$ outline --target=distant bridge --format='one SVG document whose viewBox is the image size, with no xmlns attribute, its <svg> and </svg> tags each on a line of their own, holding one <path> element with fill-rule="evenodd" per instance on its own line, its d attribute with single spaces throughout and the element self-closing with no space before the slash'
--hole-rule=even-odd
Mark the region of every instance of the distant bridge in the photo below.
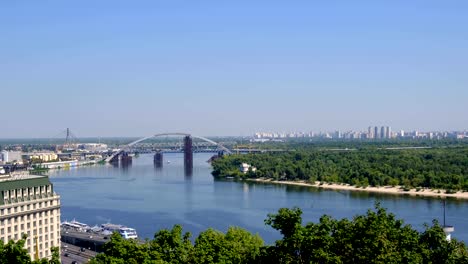
<svg viewBox="0 0 468 264">
<path fill-rule="evenodd" d="M 119 155 L 126 151 L 129 151 L 132 146 L 146 140 L 157 137 L 170 136 L 180 136 L 194 138 L 199 139 L 217 146 L 220 149 L 224 151 L 229 154 L 232 154 L 232 151 L 222 145 L 221 144 L 207 138 L 199 136 L 195 136 L 188 133 L 185 133 L 174 132 L 170 133 L 161 133 L 141 138 L 130 143 L 126 145 L 105 159 L 106 162 L 110 162 L 115 159 Z"/>
</svg>

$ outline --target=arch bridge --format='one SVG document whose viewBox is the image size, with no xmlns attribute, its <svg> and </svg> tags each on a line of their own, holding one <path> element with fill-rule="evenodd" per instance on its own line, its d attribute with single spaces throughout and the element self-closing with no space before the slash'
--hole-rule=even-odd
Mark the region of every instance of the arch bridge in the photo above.
<svg viewBox="0 0 468 264">
<path fill-rule="evenodd" d="M 114 160 L 121 154 L 129 150 L 133 146 L 141 142 L 152 138 L 168 136 L 181 136 L 185 138 L 185 143 L 184 152 L 187 153 L 192 151 L 192 143 L 191 139 L 194 138 L 204 141 L 217 146 L 221 150 L 228 154 L 232 154 L 232 152 L 221 144 L 207 138 L 199 136 L 195 136 L 188 133 L 173 132 L 171 133 L 161 133 L 141 138 L 130 143 L 124 146 L 119 150 L 115 152 L 104 160 L 107 162 L 110 162 Z"/>
</svg>

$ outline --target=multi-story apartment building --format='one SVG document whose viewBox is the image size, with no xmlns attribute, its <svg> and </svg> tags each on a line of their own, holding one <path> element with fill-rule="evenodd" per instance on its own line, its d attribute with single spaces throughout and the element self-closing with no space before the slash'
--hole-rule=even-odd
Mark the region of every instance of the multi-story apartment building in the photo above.
<svg viewBox="0 0 468 264">
<path fill-rule="evenodd" d="M 31 175 L 25 172 L 9 175 L 0 175 L 0 238 L 5 243 L 12 239 L 16 241 L 22 238 L 23 234 L 27 235 L 25 246 L 29 253 L 32 259 L 41 258 L 51 258 L 51 247 L 60 247 L 60 196 L 54 193 L 53 186 L 47 176 Z"/>
</svg>

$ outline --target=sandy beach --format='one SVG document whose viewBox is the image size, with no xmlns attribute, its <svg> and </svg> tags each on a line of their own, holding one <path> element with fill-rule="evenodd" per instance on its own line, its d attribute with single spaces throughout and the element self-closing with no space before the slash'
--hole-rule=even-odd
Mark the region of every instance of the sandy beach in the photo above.
<svg viewBox="0 0 468 264">
<path fill-rule="evenodd" d="M 461 191 L 451 194 L 445 193 L 445 190 L 433 189 L 426 189 L 422 188 L 418 191 L 415 189 L 410 189 L 409 191 L 405 191 L 399 186 L 367 187 L 366 188 L 358 187 L 347 184 L 325 183 L 321 184 L 321 182 L 316 181 L 315 184 L 304 182 L 306 181 L 277 181 L 270 179 L 261 178 L 257 179 L 248 179 L 249 181 L 280 184 L 290 185 L 305 186 L 328 189 L 353 191 L 370 192 L 390 194 L 399 195 L 403 194 L 408 195 L 420 196 L 443 197 L 451 197 L 461 199 L 468 199 L 468 192 L 461 192 Z"/>
</svg>

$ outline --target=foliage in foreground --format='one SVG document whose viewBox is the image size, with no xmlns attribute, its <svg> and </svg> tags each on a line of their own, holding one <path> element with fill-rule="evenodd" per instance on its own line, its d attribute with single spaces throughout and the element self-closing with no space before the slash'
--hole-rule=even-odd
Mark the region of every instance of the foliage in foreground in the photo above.
<svg viewBox="0 0 468 264">
<path fill-rule="evenodd" d="M 439 224 L 435 220 L 432 226 L 426 226 L 423 232 L 416 231 L 378 205 L 374 210 L 370 210 L 364 215 L 355 216 L 352 220 L 345 219 L 337 220 L 325 215 L 316 223 L 302 224 L 302 211 L 298 208 L 289 209 L 285 208 L 280 209 L 277 214 L 270 214 L 264 223 L 279 231 L 283 237 L 270 246 L 264 246 L 260 237 L 240 228 L 230 227 L 226 234 L 212 229 L 205 230 L 195 239 L 195 243 L 191 242 L 189 233 L 182 234 L 182 226 L 176 225 L 170 230 L 162 230 L 155 234 L 154 239 L 141 243 L 131 240 L 125 240 L 115 233 L 109 242 L 104 245 L 104 252 L 96 256 L 90 263 L 239 263 L 341 263 L 345 264 L 364 263 L 468 263 L 468 251 L 464 244 L 455 240 L 448 242 Z"/>
<path fill-rule="evenodd" d="M 41 259 L 36 261 L 32 261 L 30 256 L 28 252 L 24 247 L 27 236 L 23 236 L 24 237 L 16 242 L 12 240 L 5 244 L 1 239 L 0 241 L 0 264 L 60 264 L 60 252 L 58 247 L 51 247 L 52 256 L 51 260 Z"/>
<path fill-rule="evenodd" d="M 244 155 L 228 155 L 213 161 L 213 176 L 220 178 L 231 176 L 238 177 L 257 178 L 261 177 L 279 180 L 301 180 L 313 182 L 317 181 L 326 182 L 345 183 L 358 186 L 382 186 L 397 185 L 409 187 L 423 187 L 450 190 L 468 190 L 468 147 L 454 148 L 419 149 L 401 150 L 369 149 L 362 149 L 337 151 L 308 149 L 294 152 L 250 154 Z M 245 174 L 240 173 L 239 165 L 244 162 L 256 167 L 258 171 Z"/>
</svg>

